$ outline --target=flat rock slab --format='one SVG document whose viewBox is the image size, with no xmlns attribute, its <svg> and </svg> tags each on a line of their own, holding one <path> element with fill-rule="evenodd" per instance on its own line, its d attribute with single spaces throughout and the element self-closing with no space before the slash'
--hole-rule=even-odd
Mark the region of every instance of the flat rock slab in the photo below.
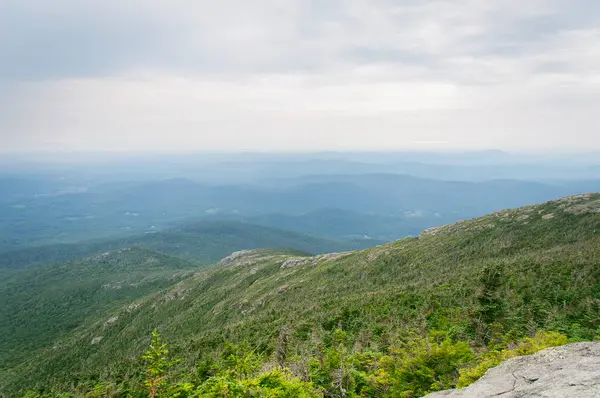
<svg viewBox="0 0 600 398">
<path fill-rule="evenodd" d="M 511 359 L 496 367 L 491 369 L 477 382 L 465 388 L 458 390 L 450 390 L 429 394 L 425 398 L 480 398 L 495 397 L 510 398 L 533 397 L 556 398 L 600 398 L 600 342 L 587 342 L 570 344 L 560 347 L 550 348 L 529 356 L 524 356 Z"/>
</svg>

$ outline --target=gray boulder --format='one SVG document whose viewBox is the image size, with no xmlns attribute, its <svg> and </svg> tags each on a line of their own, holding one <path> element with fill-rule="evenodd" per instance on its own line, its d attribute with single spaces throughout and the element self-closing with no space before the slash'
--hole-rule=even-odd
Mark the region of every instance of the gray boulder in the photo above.
<svg viewBox="0 0 600 398">
<path fill-rule="evenodd" d="M 579 398 L 600 398 L 600 342 L 587 342 L 585 343 L 576 343 L 544 350 L 533 355 L 514 358 L 507 361 L 495 368 L 491 369 L 477 382 L 465 388 L 458 390 L 450 390 L 428 394 L 426 398 L 484 398 L 491 397 L 514 398 L 529 397 L 562 398 L 568 397 Z"/>
</svg>

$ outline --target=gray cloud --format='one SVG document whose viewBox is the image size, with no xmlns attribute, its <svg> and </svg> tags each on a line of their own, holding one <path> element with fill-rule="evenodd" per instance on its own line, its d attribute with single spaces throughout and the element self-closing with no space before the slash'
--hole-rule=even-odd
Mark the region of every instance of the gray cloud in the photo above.
<svg viewBox="0 0 600 398">
<path fill-rule="evenodd" d="M 550 132 L 545 143 L 600 146 L 600 139 L 592 121 L 600 99 L 600 3 L 594 0 L 434 0 L 430 1 L 354 0 L 258 0 L 254 1 L 130 0 L 82 1 L 74 0 L 8 0 L 0 3 L 0 140 L 6 150 L 59 147 L 78 149 L 111 148 L 139 149 L 184 148 L 243 148 L 254 146 L 276 149 L 306 145 L 317 147 L 368 146 L 375 135 L 384 146 L 406 146 L 414 142 L 444 142 L 456 146 L 537 146 L 544 132 Z M 565 127 L 565 119 L 577 117 L 577 130 L 562 134 L 556 126 Z"/>
<path fill-rule="evenodd" d="M 227 0 L 218 2 L 177 0 L 170 2 L 151 0 L 99 1 L 53 0 L 9 0 L 0 4 L 0 51 L 6 61 L 0 65 L 0 75 L 5 79 L 37 79 L 82 76 L 109 76 L 136 69 L 162 69 L 193 73 L 267 73 L 317 69 L 345 63 L 365 63 L 374 62 L 435 64 L 434 58 L 466 55 L 481 56 L 492 54 L 517 55 L 525 53 L 564 31 L 594 28 L 600 25 L 600 3 L 592 0 L 565 1 L 491 1 L 455 0 L 419 2 L 415 1 L 357 0 L 292 1 L 261 0 L 250 2 Z"/>
</svg>

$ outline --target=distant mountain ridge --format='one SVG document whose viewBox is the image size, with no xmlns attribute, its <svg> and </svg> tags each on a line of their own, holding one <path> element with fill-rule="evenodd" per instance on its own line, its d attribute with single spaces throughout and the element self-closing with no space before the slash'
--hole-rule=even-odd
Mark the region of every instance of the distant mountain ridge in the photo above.
<svg viewBox="0 0 600 398">
<path fill-rule="evenodd" d="M 283 229 L 290 228 L 289 218 L 293 217 L 302 226 L 293 230 L 335 238 L 345 238 L 348 234 L 325 220 L 322 226 L 315 222 L 314 213 L 326 209 L 345 212 L 339 222 L 354 226 L 351 235 L 368 235 L 375 239 L 388 240 L 407 236 L 425 228 L 483 215 L 490 212 L 544 201 L 583 192 L 600 190 L 600 181 L 587 181 L 550 184 L 515 180 L 494 180 L 483 182 L 445 181 L 394 174 L 336 174 L 332 175 L 307 175 L 285 181 L 274 179 L 234 185 L 210 185 L 180 178 L 145 182 L 135 181 L 131 183 L 114 182 L 88 188 L 86 192 L 31 196 L 0 203 L 0 252 L 31 245 L 74 242 L 120 235 L 125 236 L 154 230 L 170 228 L 191 220 L 222 219 L 245 221 Z M 374 215 L 361 232 L 358 227 L 366 215 Z"/>
</svg>

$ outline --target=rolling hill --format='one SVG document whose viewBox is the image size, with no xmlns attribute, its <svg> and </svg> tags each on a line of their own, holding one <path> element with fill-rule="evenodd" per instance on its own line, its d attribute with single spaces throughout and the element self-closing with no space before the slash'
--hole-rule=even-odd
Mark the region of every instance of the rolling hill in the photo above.
<svg viewBox="0 0 600 398">
<path fill-rule="evenodd" d="M 74 261 L 60 263 L 4 276 L 0 295 L 0 369 L 26 358 L 39 349 L 46 348 L 62 335 L 109 311 L 118 309 L 136 299 L 171 285 L 189 275 L 198 267 L 193 263 L 148 250 L 133 248 L 127 248 L 103 253 Z"/>
<path fill-rule="evenodd" d="M 513 210 L 509 210 L 423 232 L 420 236 L 364 250 L 312 257 L 275 251 L 247 251 L 228 257 L 215 266 L 174 281 L 170 286 L 114 307 L 53 341 L 52 346 L 21 363 L 2 369 L 0 391 L 13 392 L 34 388 L 51 396 L 57 391 L 90 391 L 102 379 L 116 394 L 142 395 L 143 363 L 139 359 L 148 343 L 152 329 L 157 328 L 169 345 L 171 356 L 182 359 L 169 375 L 169 383 L 181 392 L 184 385 L 201 396 L 225 396 L 222 388 L 267 389 L 265 379 L 278 374 L 277 365 L 289 370 L 290 376 L 280 376 L 278 383 L 297 383 L 305 396 L 414 396 L 470 383 L 504 358 L 571 341 L 594 339 L 600 325 L 600 194 L 586 194 Z"/>
<path fill-rule="evenodd" d="M 7 270 L 76 259 L 81 257 L 121 248 L 141 247 L 193 260 L 200 265 L 211 264 L 234 251 L 258 248 L 289 248 L 315 254 L 337 251 L 352 250 L 369 247 L 382 242 L 369 239 L 337 240 L 319 237 L 236 221 L 205 221 L 187 224 L 162 231 L 155 231 L 137 235 L 118 238 L 87 241 L 77 243 L 36 246 L 0 253 L 0 273 Z"/>
<path fill-rule="evenodd" d="M 537 182 L 510 180 L 494 180 L 482 182 L 446 181 L 391 174 L 336 175 L 312 175 L 284 180 L 273 179 L 251 184 L 223 185 L 208 185 L 180 178 L 154 181 L 112 182 L 95 186 L 81 185 L 82 192 L 60 191 L 49 194 L 33 194 L 32 187 L 26 186 L 28 194 L 7 196 L 12 200 L 0 201 L 0 251 L 8 251 L 30 245 L 79 242 L 83 240 L 126 236 L 172 228 L 180 224 L 204 219 L 244 221 L 284 229 L 297 224 L 289 219 L 293 218 L 301 226 L 293 230 L 335 238 L 345 238 L 349 234 L 327 220 L 333 217 L 341 224 L 352 225 L 357 235 L 368 235 L 376 239 L 397 239 L 429 227 L 454 222 L 507 208 L 526 205 L 584 192 L 600 190 L 600 182 L 591 180 L 549 184 Z M 371 217 L 367 223 L 363 222 L 365 216 Z"/>
</svg>

